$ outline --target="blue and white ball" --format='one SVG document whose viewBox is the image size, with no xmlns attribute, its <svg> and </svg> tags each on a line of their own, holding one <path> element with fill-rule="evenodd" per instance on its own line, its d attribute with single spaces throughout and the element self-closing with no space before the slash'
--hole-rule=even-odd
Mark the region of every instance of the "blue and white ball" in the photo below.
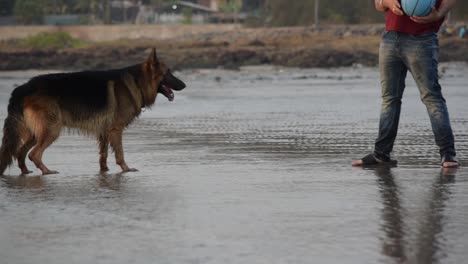
<svg viewBox="0 0 468 264">
<path fill-rule="evenodd" d="M 401 0 L 401 5 L 403 10 L 406 15 L 411 16 L 426 16 L 430 14 L 433 6 L 435 6 L 436 0 Z"/>
</svg>

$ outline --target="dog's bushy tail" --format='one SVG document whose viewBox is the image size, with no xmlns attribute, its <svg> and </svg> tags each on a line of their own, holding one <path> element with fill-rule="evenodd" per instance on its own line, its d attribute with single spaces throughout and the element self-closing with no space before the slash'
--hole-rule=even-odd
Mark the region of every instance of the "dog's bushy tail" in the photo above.
<svg viewBox="0 0 468 264">
<path fill-rule="evenodd" d="M 21 140 L 19 131 L 20 123 L 23 119 L 23 101 L 25 89 L 22 89 L 22 87 L 17 87 L 13 92 L 9 102 L 8 109 L 8 115 L 4 122 L 2 144 L 0 148 L 0 175 L 3 175 L 4 171 L 12 164 L 14 158 L 16 158 L 17 153 Z"/>
<path fill-rule="evenodd" d="M 18 119 L 16 116 L 8 115 L 5 121 L 3 130 L 3 134 L 2 145 L 0 149 L 0 175 L 3 175 L 4 171 L 11 165 L 13 161 L 13 157 L 15 157 L 20 141 L 18 130 Z"/>
</svg>

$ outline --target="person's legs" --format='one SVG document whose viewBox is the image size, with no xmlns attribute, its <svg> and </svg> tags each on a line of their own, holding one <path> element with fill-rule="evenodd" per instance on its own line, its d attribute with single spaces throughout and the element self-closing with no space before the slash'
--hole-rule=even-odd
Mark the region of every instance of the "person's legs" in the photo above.
<svg viewBox="0 0 468 264">
<path fill-rule="evenodd" d="M 399 49 L 400 35 L 401 34 L 392 32 L 392 37 L 385 37 L 380 47 L 379 56 L 379 64 L 381 80 L 382 98 L 378 137 L 375 142 L 374 155 L 380 159 L 389 159 L 392 151 L 395 139 L 397 135 L 401 108 L 401 101 L 405 87 L 405 80 L 407 72 L 407 68 L 401 58 Z"/>
<path fill-rule="evenodd" d="M 390 153 L 392 152 L 395 139 L 397 135 L 398 128 L 401 109 L 401 101 L 405 87 L 405 80 L 407 72 L 407 68 L 403 62 L 400 55 L 399 46 L 400 37 L 398 32 L 386 32 L 383 37 L 380 45 L 379 54 L 379 67 L 381 79 L 382 99 L 378 136 L 375 142 L 374 152 L 371 157 L 369 155 L 360 160 L 356 160 L 351 164 L 354 166 L 364 165 L 371 162 L 373 158 L 375 162 L 390 161 Z"/>
<path fill-rule="evenodd" d="M 416 36 L 407 35 L 402 43 L 402 53 L 406 64 L 412 74 L 419 89 L 422 101 L 425 105 L 427 109 L 435 138 L 436 144 L 438 145 L 444 167 L 451 166 L 456 166 L 458 162 L 455 157 L 456 153 L 454 143 L 454 138 L 445 99 L 442 94 L 441 87 L 438 81 L 438 51 L 439 47 L 436 33 L 431 32 Z"/>
</svg>

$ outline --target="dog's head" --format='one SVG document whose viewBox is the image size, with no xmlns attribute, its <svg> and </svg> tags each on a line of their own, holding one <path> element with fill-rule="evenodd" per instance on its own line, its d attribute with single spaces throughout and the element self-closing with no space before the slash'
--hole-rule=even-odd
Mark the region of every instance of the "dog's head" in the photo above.
<svg viewBox="0 0 468 264">
<path fill-rule="evenodd" d="M 146 100 L 151 102 L 145 102 L 146 105 L 151 105 L 155 101 L 157 93 L 160 93 L 167 97 L 169 101 L 174 101 L 174 94 L 173 90 L 179 91 L 185 88 L 186 84 L 172 74 L 171 70 L 164 63 L 157 58 L 156 49 L 152 49 L 152 51 L 145 63 L 143 65 L 143 69 L 147 78 L 147 82 L 150 84 L 146 86 L 150 90 L 144 91 Z"/>
</svg>

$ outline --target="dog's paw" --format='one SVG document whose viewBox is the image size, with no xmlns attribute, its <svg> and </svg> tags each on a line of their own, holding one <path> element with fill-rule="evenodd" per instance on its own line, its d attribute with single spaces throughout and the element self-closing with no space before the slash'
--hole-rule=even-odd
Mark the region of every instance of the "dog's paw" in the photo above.
<svg viewBox="0 0 468 264">
<path fill-rule="evenodd" d="M 54 170 L 46 170 L 48 171 L 44 171 L 43 174 L 43 175 L 58 174 L 59 174 L 59 172 Z"/>
<path fill-rule="evenodd" d="M 129 168 L 125 170 L 122 171 L 125 172 L 136 172 L 139 170 L 134 168 L 133 168 Z"/>
<path fill-rule="evenodd" d="M 21 175 L 26 175 L 31 173 L 34 172 L 29 170 L 25 169 L 27 170 L 22 170 Z"/>
</svg>

